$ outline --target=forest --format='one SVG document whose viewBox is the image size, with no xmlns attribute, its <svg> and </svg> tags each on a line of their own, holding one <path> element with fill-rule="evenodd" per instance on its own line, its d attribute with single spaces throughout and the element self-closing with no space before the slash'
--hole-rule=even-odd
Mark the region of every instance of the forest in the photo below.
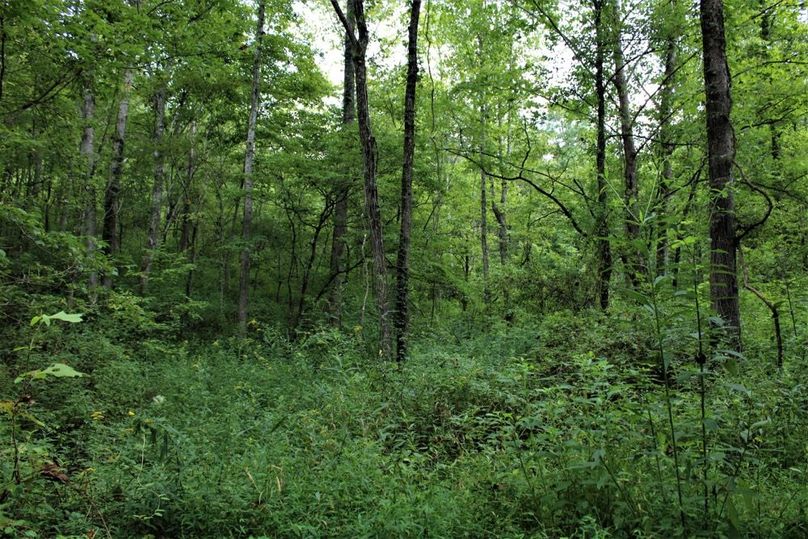
<svg viewBox="0 0 808 539">
<path fill-rule="evenodd" d="M 1 0 L 0 16 L 0 538 L 380 537 L 559 538 L 808 538 L 808 7 L 800 0 L 23 0 Z"/>
</svg>

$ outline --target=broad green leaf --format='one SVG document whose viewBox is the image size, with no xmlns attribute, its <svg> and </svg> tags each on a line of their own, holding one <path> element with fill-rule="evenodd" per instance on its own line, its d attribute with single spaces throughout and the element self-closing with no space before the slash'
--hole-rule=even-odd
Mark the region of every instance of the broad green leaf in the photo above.
<svg viewBox="0 0 808 539">
<path fill-rule="evenodd" d="M 41 371 L 47 376 L 52 376 L 57 378 L 70 377 L 79 377 L 84 376 L 84 374 L 63 363 L 56 363 Z"/>
<path fill-rule="evenodd" d="M 78 313 L 73 313 L 69 314 L 64 312 L 65 311 L 61 311 L 53 315 L 47 317 L 54 320 L 59 320 L 64 321 L 70 323 L 77 323 L 82 322 L 82 314 Z"/>
</svg>

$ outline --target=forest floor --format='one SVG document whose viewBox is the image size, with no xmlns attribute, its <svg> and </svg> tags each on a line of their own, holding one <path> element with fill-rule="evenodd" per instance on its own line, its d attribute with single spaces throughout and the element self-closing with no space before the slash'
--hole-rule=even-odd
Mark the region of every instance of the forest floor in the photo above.
<svg viewBox="0 0 808 539">
<path fill-rule="evenodd" d="M 94 366 L 85 363 L 86 378 L 43 386 L 37 399 L 59 403 L 58 410 L 38 410 L 38 417 L 48 417 L 46 429 L 27 425 L 24 461 L 31 465 L 46 452 L 68 477 L 67 483 L 36 478 L 18 488 L 0 507 L 7 536 L 78 537 L 93 533 L 115 537 L 644 537 L 695 536 L 805 537 L 808 533 L 806 474 L 806 369 L 796 369 L 775 375 L 748 366 L 705 379 L 705 417 L 702 421 L 698 365 L 672 363 L 670 390 L 666 392 L 652 356 L 629 331 L 618 338 L 614 327 L 597 328 L 573 345 L 577 319 L 558 315 L 537 329 L 527 326 L 471 336 L 448 330 L 441 338 L 416 341 L 411 361 L 401 365 L 370 360 L 361 341 L 326 329 L 292 344 L 269 330 L 256 340 L 222 339 L 202 345 L 148 341 Z M 672 417 L 677 441 L 669 435 Z"/>
</svg>

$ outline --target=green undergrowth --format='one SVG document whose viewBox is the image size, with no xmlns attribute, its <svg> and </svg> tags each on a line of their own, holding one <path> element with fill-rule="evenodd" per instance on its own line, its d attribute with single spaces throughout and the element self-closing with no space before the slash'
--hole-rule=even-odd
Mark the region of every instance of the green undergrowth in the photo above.
<svg viewBox="0 0 808 539">
<path fill-rule="evenodd" d="M 0 531 L 11 537 L 97 536 L 145 537 L 804 537 L 808 532 L 806 473 L 808 418 L 806 366 L 794 357 L 783 373 L 772 373 L 762 359 L 738 359 L 731 368 L 711 357 L 716 374 L 706 379 L 706 420 L 701 422 L 697 365 L 683 357 L 672 363 L 671 408 L 677 443 L 672 442 L 664 388 L 654 369 L 653 346 L 638 320 L 562 314 L 514 327 L 493 325 L 487 333 L 454 339 L 456 328 L 414 341 L 412 360 L 401 366 L 370 360 L 362 342 L 330 330 L 314 331 L 293 344 L 274 331 L 255 331 L 253 339 L 171 343 L 146 340 L 127 348 L 101 336 L 89 324 L 49 329 L 49 354 L 85 373 L 84 377 L 30 384 L 30 419 L 19 418 L 16 435 L 23 480 L 13 484 L 9 423 L 1 421 L 3 498 L 0 504 Z M 19 398 L 8 368 L 0 378 L 2 397 Z M 679 464 L 679 490 L 674 465 L 674 447 Z"/>
</svg>

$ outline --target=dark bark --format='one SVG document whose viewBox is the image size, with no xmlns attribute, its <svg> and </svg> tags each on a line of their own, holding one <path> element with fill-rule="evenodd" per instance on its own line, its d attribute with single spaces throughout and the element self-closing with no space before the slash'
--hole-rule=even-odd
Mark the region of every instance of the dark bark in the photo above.
<svg viewBox="0 0 808 539">
<path fill-rule="evenodd" d="M 317 255 L 317 249 L 320 236 L 327 223 L 334 207 L 326 203 L 320 214 L 317 222 L 314 227 L 313 235 L 309 245 L 309 254 L 303 269 L 297 308 L 291 323 L 291 331 L 293 332 L 300 326 L 306 307 L 306 299 L 311 281 L 311 275 Z"/>
<path fill-rule="evenodd" d="M 421 0 L 412 0 L 408 36 L 408 63 L 404 105 L 404 137 L 400 211 L 401 217 L 397 262 L 396 303 L 395 321 L 396 331 L 396 352 L 398 361 L 404 361 L 407 356 L 408 327 L 409 323 L 408 302 L 409 257 L 411 235 L 413 195 L 412 188 L 415 143 L 416 89 L 418 74 L 417 51 L 417 39 Z"/>
<path fill-rule="evenodd" d="M 596 213 L 595 234 L 597 265 L 597 289 L 600 307 L 604 310 L 608 309 L 610 298 L 610 292 L 609 288 L 612 270 L 612 257 L 609 236 L 608 209 L 608 193 L 605 173 L 606 161 L 606 141 L 605 114 L 606 92 L 604 78 L 605 30 L 603 26 L 603 0 L 593 0 L 596 38 L 595 65 L 595 86 L 597 102 L 597 110 L 596 129 L 597 133 L 596 150 L 596 182 L 598 207 Z"/>
<path fill-rule="evenodd" d="M 342 295 L 345 278 L 345 264 L 346 246 L 345 239 L 347 232 L 349 196 L 350 192 L 350 179 L 346 175 L 342 185 L 337 186 L 333 220 L 333 231 L 330 262 L 330 273 L 335 276 L 331 287 L 328 302 L 328 311 L 331 324 L 335 327 L 341 327 L 342 321 Z M 344 40 L 344 55 L 343 62 L 344 68 L 342 114 L 342 124 L 347 127 L 355 121 L 355 76 L 353 64 L 351 38 L 347 30 Z M 354 30 L 354 12 L 352 0 L 347 0 L 346 11 L 346 18 L 352 34 Z"/>
<path fill-rule="evenodd" d="M 104 215 L 102 233 L 102 237 L 105 242 L 104 252 L 109 257 L 115 257 L 120 249 L 119 237 L 117 233 L 119 218 L 119 197 L 123 172 L 126 128 L 129 105 L 129 95 L 133 80 L 133 74 L 132 70 L 127 70 L 124 75 L 122 95 L 117 114 L 116 127 L 112 140 L 112 154 L 110 170 L 110 177 L 105 190 L 104 203 Z M 112 274 L 106 273 L 103 278 L 103 285 L 107 288 L 112 288 Z"/>
<path fill-rule="evenodd" d="M 490 267 L 488 242 L 487 235 L 487 214 L 488 208 L 486 191 L 487 187 L 487 175 L 481 167 L 480 174 L 480 236 L 483 280 L 483 301 L 487 304 L 490 299 L 490 293 L 488 284 L 489 280 L 489 271 Z"/>
<path fill-rule="evenodd" d="M 332 0 L 332 4 L 350 39 L 352 47 L 352 57 L 355 71 L 357 115 L 360 139 L 362 147 L 364 170 L 364 190 L 366 211 L 368 222 L 373 263 L 373 281 L 379 318 L 380 354 L 383 358 L 390 358 L 392 351 L 391 335 L 389 317 L 387 275 L 382 224 L 378 199 L 378 192 L 376 183 L 377 169 L 377 148 L 371 125 L 369 109 L 367 78 L 366 53 L 369 37 L 364 8 L 364 0 L 353 0 L 355 19 L 358 32 L 354 33 L 336 0 Z"/>
<path fill-rule="evenodd" d="M 496 203 L 494 189 L 492 183 L 492 196 L 491 207 L 497 221 L 498 227 L 497 231 L 500 260 L 501 265 L 505 266 L 508 259 L 509 243 L 507 219 L 505 211 L 507 202 L 508 184 L 505 180 L 501 180 L 500 203 Z"/>
<path fill-rule="evenodd" d="M 161 227 L 165 170 L 165 158 L 163 146 L 165 123 L 166 88 L 163 83 L 155 92 L 152 98 L 152 104 L 155 116 L 152 142 L 154 146 L 153 154 L 154 162 L 153 183 L 151 195 L 150 214 L 146 250 L 142 259 L 140 285 L 141 294 L 145 294 L 147 289 L 149 276 L 152 268 L 154 254 L 159 247 Z"/>
<path fill-rule="evenodd" d="M 242 229 L 242 240 L 244 244 L 241 254 L 241 262 L 239 288 L 238 317 L 239 330 L 242 335 L 246 333 L 248 312 L 250 271 L 250 247 L 253 206 L 252 192 L 253 188 L 253 170 L 255 154 L 255 135 L 260 95 L 261 49 L 264 34 L 265 4 L 264 0 L 258 0 L 258 15 L 252 75 L 251 105 L 248 123 L 244 169 L 244 199 Z"/>
<path fill-rule="evenodd" d="M 712 308 L 723 320 L 727 326 L 731 345 L 740 350 L 740 317 L 737 272 L 737 254 L 736 225 L 733 190 L 732 168 L 735 154 L 735 138 L 731 120 L 731 82 L 726 53 L 722 0 L 700 0 L 700 19 L 703 45 L 709 181 L 711 193 L 710 232 L 711 244 L 710 267 L 710 287 Z"/>
</svg>

